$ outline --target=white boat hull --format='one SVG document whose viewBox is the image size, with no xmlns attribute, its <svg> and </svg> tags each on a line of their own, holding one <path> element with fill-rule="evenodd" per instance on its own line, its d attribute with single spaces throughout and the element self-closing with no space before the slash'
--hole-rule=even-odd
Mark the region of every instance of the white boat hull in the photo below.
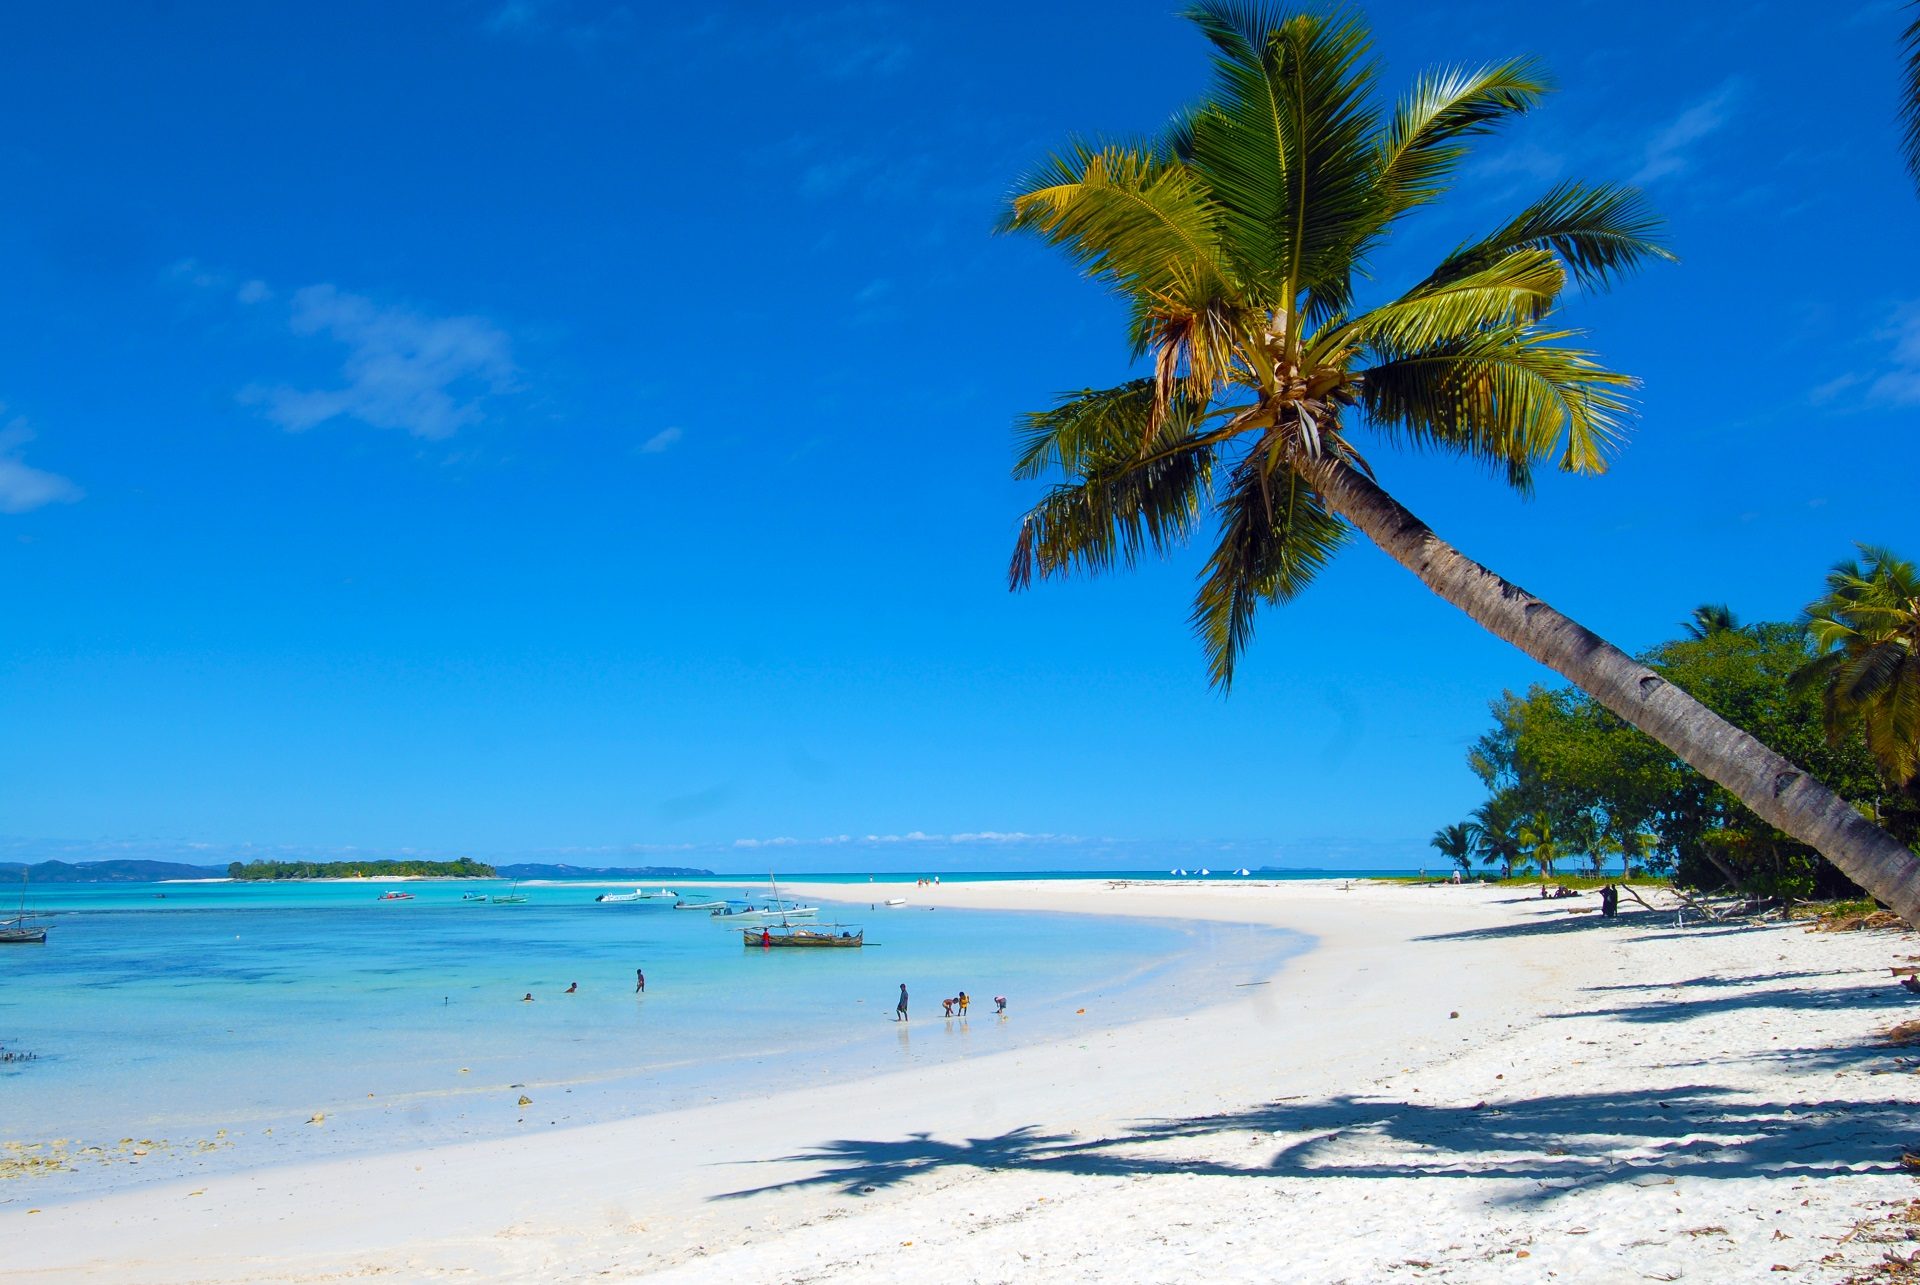
<svg viewBox="0 0 1920 1285">
<path fill-rule="evenodd" d="M 819 912 L 819 907 L 803 907 L 775 910 L 750 910 L 714 914 L 713 918 L 718 922 L 729 924 L 752 923 L 776 923 L 785 920 L 814 918 Z"/>
</svg>

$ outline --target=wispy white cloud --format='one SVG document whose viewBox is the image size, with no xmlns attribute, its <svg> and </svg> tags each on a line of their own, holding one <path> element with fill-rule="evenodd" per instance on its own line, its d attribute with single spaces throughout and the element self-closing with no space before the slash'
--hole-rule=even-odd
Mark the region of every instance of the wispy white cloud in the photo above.
<svg viewBox="0 0 1920 1285">
<path fill-rule="evenodd" d="M 1908 303 L 1897 309 L 1889 325 L 1879 333 L 1882 338 L 1891 341 L 1887 368 L 1872 379 L 1868 395 L 1874 401 L 1901 407 L 1920 405 L 1920 304 Z"/>
<path fill-rule="evenodd" d="M 1742 90 L 1737 78 L 1725 82 L 1707 98 L 1689 107 L 1655 134 L 1647 143 L 1640 168 L 1632 177 L 1633 183 L 1644 184 L 1682 172 L 1691 166 L 1693 146 L 1723 128 L 1731 119 Z"/>
<path fill-rule="evenodd" d="M 293 294 L 289 323 L 296 336 L 330 338 L 346 347 L 341 386 L 318 389 L 256 386 L 242 392 L 243 401 L 262 406 L 266 417 L 290 431 L 302 431 L 337 418 L 350 418 L 378 428 L 399 429 L 424 439 L 442 439 L 483 418 L 485 398 L 512 389 L 514 369 L 509 335 L 480 316 L 433 317 L 318 283 Z"/>
<path fill-rule="evenodd" d="M 531 39 L 556 37 L 580 45 L 591 44 L 610 37 L 628 34 L 635 26 L 633 10 L 623 4 L 597 6 L 564 0 L 506 0 L 488 14 L 482 23 L 484 29 L 495 36 Z"/>
<path fill-rule="evenodd" d="M 1865 409 L 1874 406 L 1903 408 L 1920 406 L 1920 300 L 1895 305 L 1884 324 L 1874 330 L 1872 338 L 1885 346 L 1883 357 L 1869 365 L 1843 371 L 1810 389 L 1807 397 L 1812 404 L 1845 412 Z"/>
<path fill-rule="evenodd" d="M 670 426 L 653 434 L 636 448 L 640 454 L 662 454 L 681 441 L 684 436 L 683 430 L 677 426 Z"/>
<path fill-rule="evenodd" d="M 18 514 L 56 503 L 72 503 L 81 498 L 85 492 L 66 477 L 28 465 L 20 457 L 21 450 L 35 435 L 22 418 L 14 417 L 0 432 L 0 513 Z"/>
</svg>

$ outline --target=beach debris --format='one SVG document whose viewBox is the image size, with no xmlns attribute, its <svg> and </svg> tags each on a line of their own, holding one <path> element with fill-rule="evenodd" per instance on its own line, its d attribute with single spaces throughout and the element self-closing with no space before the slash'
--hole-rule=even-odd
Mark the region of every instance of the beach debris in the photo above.
<svg viewBox="0 0 1920 1285">
<path fill-rule="evenodd" d="M 1084 1015 L 1087 1010 L 1083 1007 L 1076 1010 L 1076 1015 Z"/>
<path fill-rule="evenodd" d="M 1879 1038 L 1884 1043 L 1896 1046 L 1906 1046 L 1920 1044 L 1920 1018 L 1898 1023 L 1880 1032 Z"/>
<path fill-rule="evenodd" d="M 518 1105 L 523 1107 L 532 1104 L 532 1099 L 526 1095 L 522 1094 L 518 1100 Z"/>
<path fill-rule="evenodd" d="M 1450 1019 L 1458 1019 L 1460 1015 L 1458 1011 L 1450 1011 L 1449 1016 Z"/>
<path fill-rule="evenodd" d="M 316 1112 L 305 1122 L 310 1125 L 319 1125 L 325 1122 L 326 1117 L 324 1112 Z"/>
</svg>

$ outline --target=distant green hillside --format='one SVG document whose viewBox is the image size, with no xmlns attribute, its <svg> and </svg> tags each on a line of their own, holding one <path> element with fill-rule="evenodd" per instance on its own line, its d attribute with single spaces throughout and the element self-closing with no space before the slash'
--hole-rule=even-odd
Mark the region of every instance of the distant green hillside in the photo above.
<svg viewBox="0 0 1920 1285">
<path fill-rule="evenodd" d="M 231 879 L 247 881 L 400 876 L 453 878 L 488 878 L 496 875 L 493 866 L 467 859 L 453 861 L 379 860 L 323 862 L 286 862 L 254 861 L 246 863 L 234 862 L 226 868 Z"/>
</svg>

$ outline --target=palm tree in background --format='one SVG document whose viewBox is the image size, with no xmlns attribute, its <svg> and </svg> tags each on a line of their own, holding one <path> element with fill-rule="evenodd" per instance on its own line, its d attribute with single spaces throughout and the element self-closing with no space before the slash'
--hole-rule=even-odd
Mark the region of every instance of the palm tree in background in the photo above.
<svg viewBox="0 0 1920 1285">
<path fill-rule="evenodd" d="M 1863 734 L 1869 751 L 1894 786 L 1906 786 L 1920 770 L 1920 571 L 1885 548 L 1862 545 L 1863 561 L 1842 562 L 1827 575 L 1827 593 L 1806 608 L 1809 630 L 1821 654 L 1795 677 L 1802 683 L 1816 685 L 1822 693 L 1829 737 L 1837 741 L 1857 726 Z"/>
<path fill-rule="evenodd" d="M 1188 13 L 1216 49 L 1212 92 L 1153 141 L 1072 144 L 1043 163 L 1016 191 L 1002 224 L 1057 245 L 1125 301 L 1132 352 L 1151 372 L 1109 388 L 1074 393 L 1023 420 L 1016 476 L 1065 475 L 1023 518 L 1009 573 L 1013 587 L 1078 571 L 1098 573 L 1176 548 L 1210 522 L 1214 535 L 1191 615 L 1217 686 L 1229 686 L 1260 607 L 1298 595 L 1355 528 L 1474 620 L 1564 676 L 1742 799 L 1766 820 L 1814 847 L 1908 919 L 1920 923 L 1920 859 L 1807 774 L 1591 632 L 1447 545 L 1381 487 L 1356 435 L 1366 427 L 1379 445 L 1445 452 L 1482 466 L 1524 494 L 1541 465 L 1599 473 L 1628 413 L 1628 377 L 1603 367 L 1553 311 L 1567 286 L 1598 290 L 1643 263 L 1670 257 L 1657 241 L 1658 221 L 1632 188 L 1563 182 L 1384 303 L 1364 308 L 1354 289 L 1395 224 L 1444 195 L 1473 138 L 1532 108 L 1549 88 L 1543 72 L 1527 60 L 1425 73 L 1389 111 L 1377 106 L 1369 34 L 1357 16 L 1292 14 L 1258 3 L 1206 0 Z"/>
<path fill-rule="evenodd" d="M 1525 818 L 1520 827 L 1517 836 L 1526 858 L 1532 861 L 1538 868 L 1542 884 L 1554 875 L 1554 865 L 1562 855 L 1561 846 L 1551 814 L 1542 809 Z"/>
<path fill-rule="evenodd" d="M 1511 877 L 1514 865 L 1522 857 L 1522 846 L 1518 837 L 1521 816 L 1512 795 L 1503 791 L 1492 796 L 1471 812 L 1475 833 L 1475 849 L 1486 865 L 1500 864 L 1503 878 Z"/>
<path fill-rule="evenodd" d="M 1736 615 L 1727 604 L 1702 604 L 1694 609 L 1683 626 L 1689 638 L 1696 640 L 1703 640 L 1717 634 L 1737 630 L 1740 626 Z"/>
<path fill-rule="evenodd" d="M 1438 829 L 1430 839 L 1430 844 L 1464 873 L 1471 873 L 1471 861 L 1476 849 L 1477 828 L 1472 822 L 1457 822 Z"/>
</svg>

